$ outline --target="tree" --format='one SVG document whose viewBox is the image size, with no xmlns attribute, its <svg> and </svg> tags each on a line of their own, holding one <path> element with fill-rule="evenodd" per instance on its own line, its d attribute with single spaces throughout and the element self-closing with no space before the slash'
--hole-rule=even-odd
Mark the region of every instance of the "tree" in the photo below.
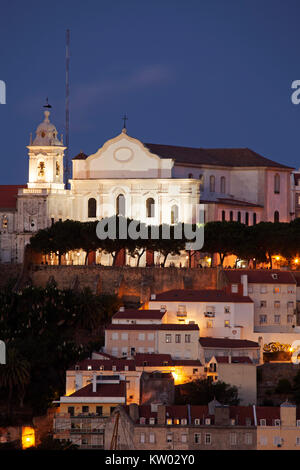
<svg viewBox="0 0 300 470">
<path fill-rule="evenodd" d="M 214 383 L 208 378 L 206 379 L 198 379 L 188 383 L 176 386 L 175 400 L 176 404 L 206 405 L 214 399 L 223 404 L 234 405 L 238 405 L 239 403 L 238 392 L 237 387 L 219 381 Z"/>
<path fill-rule="evenodd" d="M 292 386 L 288 379 L 283 378 L 279 380 L 277 386 L 275 390 L 275 393 L 280 394 L 290 394 L 292 391 Z"/>
<path fill-rule="evenodd" d="M 220 258 L 220 263 L 222 267 L 225 257 L 231 254 L 238 254 L 245 237 L 246 226 L 238 222 L 229 222 L 223 221 L 221 222 L 208 222 L 204 228 L 204 245 L 201 251 L 211 253 L 218 253 Z"/>
</svg>

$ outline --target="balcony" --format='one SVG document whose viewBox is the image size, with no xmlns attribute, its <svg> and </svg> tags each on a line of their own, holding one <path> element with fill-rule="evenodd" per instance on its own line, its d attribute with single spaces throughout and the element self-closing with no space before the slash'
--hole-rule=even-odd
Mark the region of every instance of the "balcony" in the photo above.
<svg viewBox="0 0 300 470">
<path fill-rule="evenodd" d="M 88 429 L 80 428 L 71 428 L 70 431 L 71 434 L 104 434 L 104 428 L 99 429 L 95 428 Z"/>
<path fill-rule="evenodd" d="M 214 318 L 215 316 L 215 312 L 209 311 L 211 312 L 204 312 L 204 316 L 207 318 Z"/>
</svg>

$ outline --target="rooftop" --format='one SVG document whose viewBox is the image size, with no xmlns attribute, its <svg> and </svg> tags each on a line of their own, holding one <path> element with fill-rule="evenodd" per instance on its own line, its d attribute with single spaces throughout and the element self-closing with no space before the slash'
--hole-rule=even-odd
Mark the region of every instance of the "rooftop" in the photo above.
<svg viewBox="0 0 300 470">
<path fill-rule="evenodd" d="M 253 341 L 240 339 L 219 338 L 205 337 L 200 337 L 199 341 L 202 347 L 211 348 L 254 348 L 258 349 L 259 345 L 258 343 Z"/>
<path fill-rule="evenodd" d="M 248 275 L 248 283 L 269 284 L 289 284 L 291 285 L 296 283 L 295 277 L 292 272 L 281 270 L 267 270 L 263 269 L 259 270 L 246 270 L 240 269 L 236 270 L 232 269 L 228 269 L 224 271 L 226 277 L 230 283 L 241 283 L 241 275 Z"/>
<path fill-rule="evenodd" d="M 182 324 L 184 325 L 178 324 L 111 324 L 106 327 L 106 330 L 128 330 L 126 331 L 135 330 L 170 330 L 168 331 L 175 330 L 184 331 L 199 330 L 199 326 L 196 324 Z"/>
<path fill-rule="evenodd" d="M 156 298 L 149 301 L 165 301 L 188 302 L 221 302 L 254 303 L 250 297 L 236 293 L 229 293 L 224 290 L 210 289 L 197 290 L 185 289 L 175 289 L 156 294 Z"/>
<path fill-rule="evenodd" d="M 160 320 L 162 319 L 166 312 L 158 309 L 156 310 L 146 310 L 132 309 L 128 309 L 123 311 L 118 311 L 115 315 L 114 313 L 113 319 L 151 319 Z"/>
<path fill-rule="evenodd" d="M 119 383 L 113 384 L 112 383 L 108 384 L 103 383 L 99 384 L 98 382 L 96 385 L 96 392 L 93 392 L 93 384 L 89 384 L 70 395 L 67 397 L 113 397 L 125 397 L 126 391 L 126 385 L 125 381 L 120 381 Z"/>
<path fill-rule="evenodd" d="M 26 188 L 26 185 L 0 185 L 0 208 L 3 209 L 16 209 L 18 190 L 21 189 Z"/>
</svg>

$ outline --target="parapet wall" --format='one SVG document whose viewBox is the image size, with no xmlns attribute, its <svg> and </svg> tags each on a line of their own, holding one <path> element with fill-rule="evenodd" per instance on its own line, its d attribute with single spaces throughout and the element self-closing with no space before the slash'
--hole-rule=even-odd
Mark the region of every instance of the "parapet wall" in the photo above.
<svg viewBox="0 0 300 470">
<path fill-rule="evenodd" d="M 33 265 L 28 272 L 28 275 L 31 279 L 34 285 L 45 287 L 48 281 L 52 278 L 56 281 L 58 288 L 63 289 L 75 287 L 81 289 L 88 286 L 95 293 L 117 294 L 125 300 L 133 302 L 143 302 L 148 301 L 151 293 L 157 293 L 172 289 L 201 289 L 216 288 L 217 284 L 217 268 L 191 268 L 127 267 L 89 266 L 55 266 Z"/>
</svg>

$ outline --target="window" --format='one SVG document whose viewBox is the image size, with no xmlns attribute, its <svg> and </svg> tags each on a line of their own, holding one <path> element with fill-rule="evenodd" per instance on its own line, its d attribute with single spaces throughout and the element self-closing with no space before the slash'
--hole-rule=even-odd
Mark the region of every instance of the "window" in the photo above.
<svg viewBox="0 0 300 470">
<path fill-rule="evenodd" d="M 122 194 L 121 194 L 117 196 L 116 203 L 116 214 L 121 216 L 125 216 L 125 196 Z"/>
<path fill-rule="evenodd" d="M 177 205 L 173 205 L 171 208 L 171 224 L 177 224 L 178 222 L 178 207 Z"/>
<path fill-rule="evenodd" d="M 124 367 L 124 371 L 128 371 L 129 369 L 128 365 L 125 365 Z"/>
<path fill-rule="evenodd" d="M 176 334 L 175 337 L 175 343 L 181 343 L 181 335 L 180 334 Z"/>
<path fill-rule="evenodd" d="M 141 433 L 140 436 L 140 443 L 145 443 L 145 433 Z"/>
<path fill-rule="evenodd" d="M 140 417 L 140 421 L 139 419 L 141 425 L 145 425 L 146 423 L 146 418 L 144 417 Z"/>
<path fill-rule="evenodd" d="M 183 443 L 187 443 L 187 434 L 182 434 L 181 437 L 181 442 Z"/>
<path fill-rule="evenodd" d="M 181 419 L 181 425 L 187 425 L 187 419 Z"/>
<path fill-rule="evenodd" d="M 211 434 L 205 434 L 205 443 L 206 445 L 210 445 L 211 443 Z"/>
<path fill-rule="evenodd" d="M 200 419 L 199 418 L 195 418 L 194 420 L 194 424 L 196 425 L 200 425 Z"/>
<path fill-rule="evenodd" d="M 167 343 L 171 343 L 172 342 L 172 338 L 171 334 L 166 334 L 165 337 L 165 342 Z"/>
<path fill-rule="evenodd" d="M 128 352 L 128 348 L 127 347 L 123 347 L 122 350 L 122 356 L 127 356 Z"/>
<path fill-rule="evenodd" d="M 300 437 L 296 437 L 296 445 L 299 446 L 300 444 Z"/>
<path fill-rule="evenodd" d="M 189 173 L 188 176 L 188 178 L 191 178 L 189 179 L 193 178 L 193 173 Z"/>
<path fill-rule="evenodd" d="M 138 340 L 143 341 L 145 340 L 145 334 L 143 333 L 139 333 L 138 336 Z"/>
<path fill-rule="evenodd" d="M 199 433 L 195 433 L 194 436 L 194 443 L 196 444 L 200 444 L 201 442 L 201 434 Z"/>
<path fill-rule="evenodd" d="M 112 414 L 116 407 L 112 406 L 110 408 L 110 414 Z"/>
<path fill-rule="evenodd" d="M 274 315 L 274 323 L 276 324 L 280 324 L 280 315 Z"/>
<path fill-rule="evenodd" d="M 280 212 L 276 211 L 274 213 L 274 223 L 280 222 L 279 221 L 279 213 Z"/>
<path fill-rule="evenodd" d="M 88 201 L 88 216 L 89 218 L 93 218 L 96 217 L 96 213 L 97 203 L 95 198 L 90 198 Z"/>
<path fill-rule="evenodd" d="M 230 433 L 230 445 L 237 445 L 237 434 L 235 433 Z"/>
<path fill-rule="evenodd" d="M 149 423 L 150 425 L 154 425 L 155 423 L 155 418 L 151 417 L 153 418 L 149 418 Z"/>
<path fill-rule="evenodd" d="M 230 306 L 225 306 L 224 309 L 224 313 L 229 314 L 230 314 Z"/>
<path fill-rule="evenodd" d="M 113 347 L 112 349 L 112 353 L 110 353 L 114 356 L 117 356 L 118 354 L 118 348 L 117 347 Z"/>
<path fill-rule="evenodd" d="M 266 419 L 260 419 L 260 426 L 266 426 Z"/>
<path fill-rule="evenodd" d="M 260 314 L 259 319 L 260 324 L 266 324 L 267 322 L 267 315 L 261 315 Z"/>
<path fill-rule="evenodd" d="M 238 293 L 238 285 L 237 284 L 233 284 L 232 283 L 231 288 L 232 293 Z"/>
<path fill-rule="evenodd" d="M 253 213 L 253 225 L 256 225 L 257 221 L 257 218 L 256 213 Z"/>
<path fill-rule="evenodd" d="M 287 315 L 287 323 L 293 323 L 293 315 Z"/>
<path fill-rule="evenodd" d="M 237 220 L 240 224 L 241 220 L 241 213 L 242 212 L 238 211 L 237 216 Z"/>
<path fill-rule="evenodd" d="M 213 320 L 207 320 L 206 324 L 206 328 L 213 328 Z"/>
<path fill-rule="evenodd" d="M 294 294 L 294 286 L 288 286 L 287 289 L 287 293 L 290 294 Z"/>
<path fill-rule="evenodd" d="M 193 374 L 199 373 L 198 372 L 198 368 L 194 368 L 193 370 Z"/>
<path fill-rule="evenodd" d="M 274 287 L 273 290 L 274 295 L 275 294 L 279 294 L 280 292 L 280 287 Z"/>
<path fill-rule="evenodd" d="M 274 446 L 278 446 L 279 448 L 282 444 L 282 440 L 280 436 L 274 436 L 273 440 Z"/>
<path fill-rule="evenodd" d="M 266 308 L 267 307 L 267 303 L 264 299 L 263 301 L 260 301 L 260 308 Z"/>
<path fill-rule="evenodd" d="M 118 340 L 118 333 L 114 332 L 113 334 L 112 332 L 112 340 Z"/>
<path fill-rule="evenodd" d="M 92 370 L 92 366 L 90 365 L 88 365 L 87 368 L 87 370 Z"/>
<path fill-rule="evenodd" d="M 222 221 L 226 221 L 226 215 L 225 210 L 222 210 Z"/>
<path fill-rule="evenodd" d="M 151 340 L 149 341 L 154 340 L 154 333 L 148 333 L 148 340 Z"/>
<path fill-rule="evenodd" d="M 191 341 L 191 335 L 189 334 L 185 334 L 185 343 L 190 343 Z"/>
<path fill-rule="evenodd" d="M 103 407 L 101 406 L 96 406 L 96 412 L 98 415 L 102 415 L 103 413 Z"/>
<path fill-rule="evenodd" d="M 211 419 L 210 418 L 206 418 L 205 421 L 205 425 L 210 425 L 211 423 Z"/>
<path fill-rule="evenodd" d="M 268 440 L 266 436 L 261 436 L 260 439 L 260 443 L 262 446 L 266 446 L 268 442 Z"/>
<path fill-rule="evenodd" d="M 82 413 L 88 413 L 89 411 L 89 406 L 82 406 Z"/>
<path fill-rule="evenodd" d="M 151 217 L 155 217 L 155 202 L 153 198 L 148 198 L 146 201 L 146 217 L 151 218 Z"/>
<path fill-rule="evenodd" d="M 274 192 L 275 194 L 279 194 L 280 192 L 280 176 L 277 172 L 277 174 L 275 174 L 274 179 Z"/>
<path fill-rule="evenodd" d="M 172 443 L 173 439 L 173 438 L 172 434 L 167 434 L 166 440 L 168 443 Z"/>
<path fill-rule="evenodd" d="M 252 286 L 248 286 L 248 293 L 253 293 L 253 287 Z"/>
<path fill-rule="evenodd" d="M 265 286 L 261 286 L 260 289 L 260 293 L 267 293 L 267 287 Z"/>
<path fill-rule="evenodd" d="M 233 219 L 233 211 L 230 211 L 230 220 L 232 223 Z"/>
<path fill-rule="evenodd" d="M 226 191 L 226 181 L 224 176 L 222 176 L 220 180 L 220 191 L 223 195 Z"/>
<path fill-rule="evenodd" d="M 274 422 L 275 427 L 276 426 L 280 426 L 280 419 L 275 419 Z"/>
<path fill-rule="evenodd" d="M 143 347 L 139 347 L 138 350 L 139 353 L 144 353 L 145 352 L 145 348 Z"/>
<path fill-rule="evenodd" d="M 74 407 L 72 406 L 70 407 L 68 407 L 68 413 L 71 415 L 69 416 L 74 416 Z"/>
<path fill-rule="evenodd" d="M 245 436 L 245 444 L 247 445 L 251 445 L 253 441 L 252 436 L 252 434 L 250 433 L 246 433 Z"/>
<path fill-rule="evenodd" d="M 247 211 L 245 214 L 245 225 L 249 225 L 249 214 Z"/>
<path fill-rule="evenodd" d="M 117 370 L 116 365 L 112 365 L 112 371 L 116 371 Z"/>
<path fill-rule="evenodd" d="M 280 301 L 274 301 L 274 308 L 279 309 L 280 307 Z"/>
<path fill-rule="evenodd" d="M 294 309 L 294 302 L 293 301 L 289 301 L 288 303 L 287 301 L 287 308 L 290 309 Z"/>
<path fill-rule="evenodd" d="M 155 443 L 155 433 L 150 433 L 149 436 L 149 443 Z"/>
<path fill-rule="evenodd" d="M 2 227 L 3 229 L 7 229 L 8 225 L 8 220 L 6 216 L 4 216 L 2 222 Z"/>
<path fill-rule="evenodd" d="M 128 340 L 128 333 L 122 333 L 121 335 L 121 339 L 124 340 Z"/>
<path fill-rule="evenodd" d="M 230 321 L 229 320 L 225 320 L 224 323 L 224 327 L 230 327 Z"/>
<path fill-rule="evenodd" d="M 212 175 L 210 177 L 210 192 L 215 192 L 215 177 L 216 176 Z"/>
</svg>

